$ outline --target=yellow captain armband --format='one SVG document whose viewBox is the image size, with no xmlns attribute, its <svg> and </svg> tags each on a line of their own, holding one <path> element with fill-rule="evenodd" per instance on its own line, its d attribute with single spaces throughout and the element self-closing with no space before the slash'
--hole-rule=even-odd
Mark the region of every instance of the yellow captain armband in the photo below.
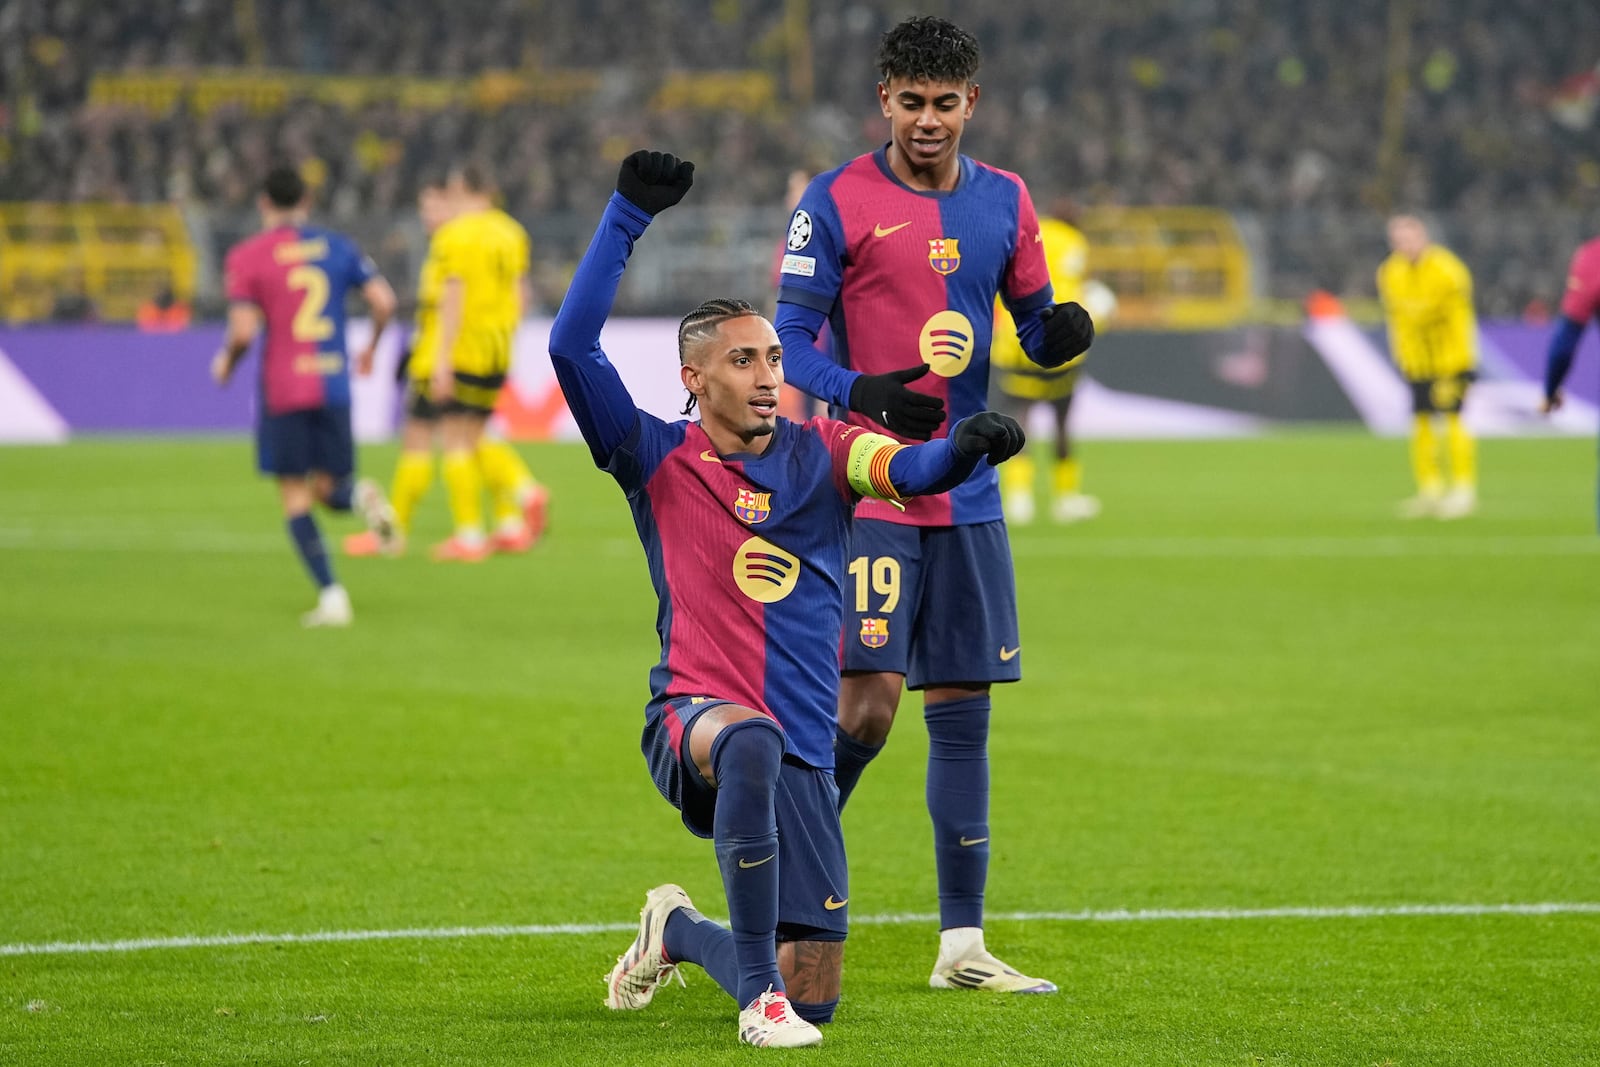
<svg viewBox="0 0 1600 1067">
<path fill-rule="evenodd" d="M 865 432 L 855 436 L 851 442 L 847 466 L 847 476 L 850 485 L 860 494 L 898 504 L 902 499 L 889 477 L 890 459 L 905 446 L 885 435 Z"/>
</svg>

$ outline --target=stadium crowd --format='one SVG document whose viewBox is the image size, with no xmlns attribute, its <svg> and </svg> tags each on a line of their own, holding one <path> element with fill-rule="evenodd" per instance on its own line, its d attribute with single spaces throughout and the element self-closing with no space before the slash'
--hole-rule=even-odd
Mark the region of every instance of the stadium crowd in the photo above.
<svg viewBox="0 0 1600 1067">
<path fill-rule="evenodd" d="M 528 0 L 358 0 L 334 6 L 299 0 L 270 5 L 228 0 L 154 0 L 135 9 L 76 0 L 0 1 L 1 199 L 177 200 L 224 212 L 248 206 L 256 174 L 285 154 L 308 168 L 329 222 L 353 228 L 406 215 L 423 176 L 454 159 L 481 158 L 500 176 L 507 207 L 533 230 L 541 255 L 576 260 L 584 227 L 546 222 L 585 214 L 609 178 L 592 162 L 648 141 L 709 161 L 704 202 L 726 208 L 779 204 L 788 172 L 846 158 L 879 137 L 871 56 L 879 33 L 903 13 L 898 6 L 812 4 L 804 43 L 787 30 L 782 4 L 735 0 L 545 3 Z M 983 122 L 974 128 L 970 152 L 1027 176 L 1042 204 L 1057 190 L 1091 203 L 1212 204 L 1259 219 L 1272 296 L 1299 297 L 1312 288 L 1370 296 L 1386 206 L 1432 212 L 1443 236 L 1475 269 L 1485 313 L 1505 315 L 1559 296 L 1559 264 L 1600 201 L 1594 77 L 1600 46 L 1588 0 L 1550 0 L 1533 8 L 1481 0 L 1415 7 L 1404 63 L 1410 77 L 1395 165 L 1385 168 L 1384 129 L 1391 35 L 1388 0 L 1333 5 L 1245 0 L 1191 0 L 1182 4 L 1092 0 L 1065 8 L 1048 0 L 1019 0 L 964 15 L 985 48 Z M 93 76 L 124 71 L 259 68 L 343 75 L 467 78 L 488 70 L 593 70 L 598 88 L 571 103 L 524 99 L 488 109 L 461 102 L 427 108 L 298 100 L 267 114 L 238 106 L 158 111 L 89 103 Z M 663 72 L 765 69 L 781 88 L 773 107 L 651 108 Z M 814 73 L 809 90 L 789 84 L 789 55 L 804 44 Z"/>
</svg>

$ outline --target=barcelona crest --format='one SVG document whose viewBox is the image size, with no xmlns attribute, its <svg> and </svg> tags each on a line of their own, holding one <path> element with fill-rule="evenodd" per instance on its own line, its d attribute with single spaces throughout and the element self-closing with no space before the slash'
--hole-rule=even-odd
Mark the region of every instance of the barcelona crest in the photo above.
<svg viewBox="0 0 1600 1067">
<path fill-rule="evenodd" d="M 749 525 L 758 524 L 766 520 L 771 512 L 771 493 L 763 493 L 741 488 L 733 507 L 735 516 Z"/>
<path fill-rule="evenodd" d="M 960 255 L 958 247 L 958 239 L 941 238 L 939 239 L 930 239 L 929 262 L 933 269 L 942 275 L 949 275 L 958 269 L 960 262 Z"/>
<path fill-rule="evenodd" d="M 864 618 L 861 623 L 860 638 L 863 645 L 870 648 L 880 648 L 885 646 L 889 641 L 888 626 L 888 620 L 884 618 Z"/>
</svg>

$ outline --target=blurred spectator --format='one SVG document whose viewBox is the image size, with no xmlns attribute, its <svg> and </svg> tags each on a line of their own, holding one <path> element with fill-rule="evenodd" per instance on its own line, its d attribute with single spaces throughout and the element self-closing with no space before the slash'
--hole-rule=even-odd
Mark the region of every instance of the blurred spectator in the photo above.
<svg viewBox="0 0 1600 1067">
<path fill-rule="evenodd" d="M 192 309 L 187 302 L 179 300 L 168 286 L 163 288 L 140 304 L 136 314 L 136 324 L 142 332 L 174 332 L 185 328 L 191 323 Z"/>
</svg>

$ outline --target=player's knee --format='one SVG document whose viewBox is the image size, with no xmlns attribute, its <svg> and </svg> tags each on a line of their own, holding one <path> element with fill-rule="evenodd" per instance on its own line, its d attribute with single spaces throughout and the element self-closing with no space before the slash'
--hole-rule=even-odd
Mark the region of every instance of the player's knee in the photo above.
<svg viewBox="0 0 1600 1067">
<path fill-rule="evenodd" d="M 924 713 L 931 745 L 948 755 L 983 755 L 986 749 L 990 715 L 990 699 L 987 693 L 960 699 L 927 704 Z"/>
<path fill-rule="evenodd" d="M 903 680 L 901 676 L 892 674 L 864 674 L 848 676 L 842 686 L 839 707 L 839 725 L 847 735 L 862 743 L 873 746 L 881 746 L 890 732 L 896 715 Z"/>
<path fill-rule="evenodd" d="M 821 1002 L 808 1002 L 791 999 L 790 1004 L 796 1014 L 806 1021 L 816 1025 L 828 1024 L 833 1020 L 838 1004 L 838 998 Z"/>
<path fill-rule="evenodd" d="M 771 720 L 763 716 L 738 720 L 723 726 L 711 746 L 710 764 L 715 782 L 724 783 L 730 773 L 737 773 L 747 780 L 771 781 L 775 787 L 784 747 L 781 729 Z"/>
</svg>

